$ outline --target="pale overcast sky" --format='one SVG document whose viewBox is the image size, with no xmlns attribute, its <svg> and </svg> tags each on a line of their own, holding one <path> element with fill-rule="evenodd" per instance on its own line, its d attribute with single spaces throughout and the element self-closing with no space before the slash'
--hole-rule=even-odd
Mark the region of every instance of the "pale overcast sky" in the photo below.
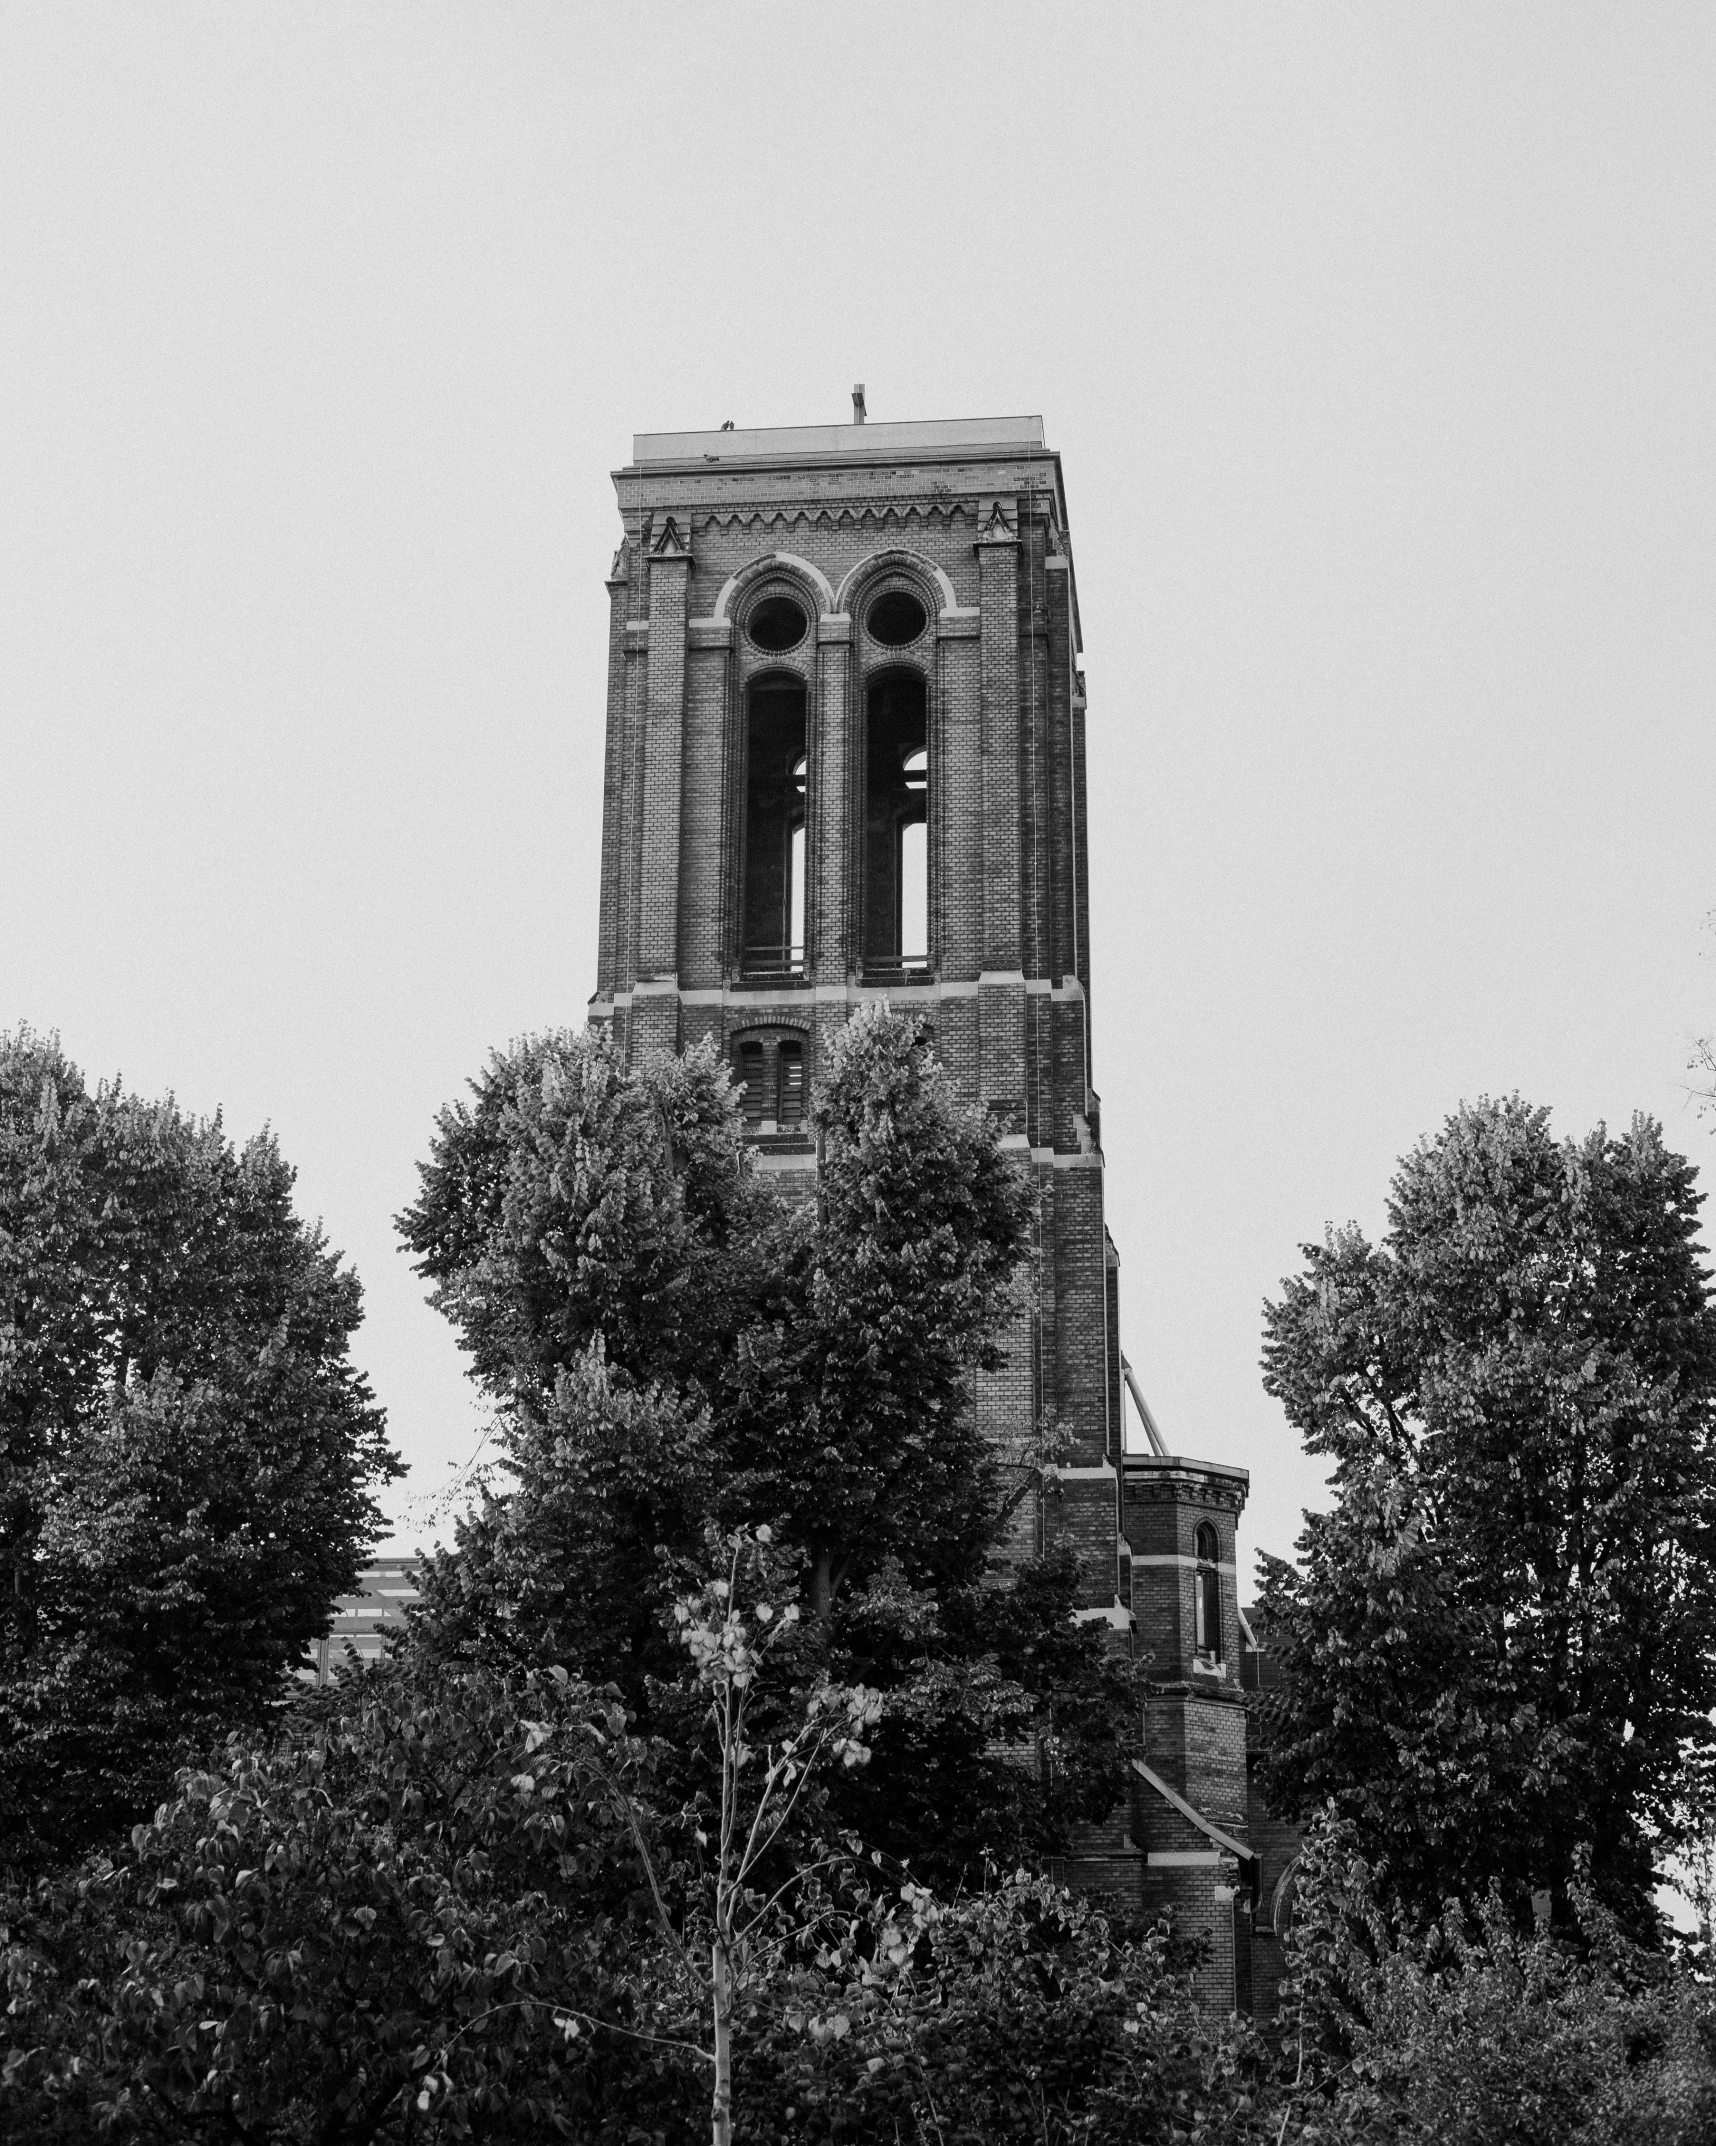
<svg viewBox="0 0 1716 2146">
<path fill-rule="evenodd" d="M 1705 1166 L 1716 1150 L 1686 1101 L 1688 1039 L 1716 1025 L 1715 557 L 1716 13 L 1703 6 L 1000 7 L 48 6 L 0 12 L 0 1018 L 56 1030 L 78 1063 L 252 1130 L 269 1121 L 369 1296 L 359 1347 L 422 1494 L 471 1452 L 481 1413 L 391 1234 L 438 1106 L 508 1036 L 580 1020 L 594 977 L 607 568 L 618 534 L 610 479 L 635 430 L 842 420 L 860 378 L 875 419 L 1040 412 L 1065 462 L 1089 677 L 1095 1029 L 1125 1343 L 1173 1447 L 1253 1471 L 1244 1541 L 1286 1552 L 1320 1481 L 1258 1384 L 1260 1302 L 1330 1219 L 1378 1225 L 1393 1160 L 1464 1097 L 1520 1089 L 1574 1132 L 1647 1109 Z"/>
</svg>

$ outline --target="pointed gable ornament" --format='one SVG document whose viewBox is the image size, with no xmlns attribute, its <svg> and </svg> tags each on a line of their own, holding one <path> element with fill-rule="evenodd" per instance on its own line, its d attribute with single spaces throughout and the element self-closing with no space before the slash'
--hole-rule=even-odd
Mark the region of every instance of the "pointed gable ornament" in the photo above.
<svg viewBox="0 0 1716 2146">
<path fill-rule="evenodd" d="M 998 497 L 990 502 L 987 514 L 981 515 L 977 544 L 1006 544 L 1018 541 L 1015 522 L 1009 519 L 1005 501 Z"/>
</svg>

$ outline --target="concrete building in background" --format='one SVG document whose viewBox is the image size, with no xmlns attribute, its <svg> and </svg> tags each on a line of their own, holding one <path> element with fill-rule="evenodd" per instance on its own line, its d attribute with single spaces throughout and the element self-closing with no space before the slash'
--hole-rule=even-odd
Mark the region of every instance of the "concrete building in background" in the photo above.
<svg viewBox="0 0 1716 2146">
<path fill-rule="evenodd" d="M 1036 1194 L 1031 1290 L 999 1372 L 979 1380 L 979 1416 L 998 1447 L 1035 1453 L 1059 1440 L 1054 1490 L 1021 1516 L 1021 1551 L 1070 1541 L 1081 1572 L 1081 1615 L 1149 1656 L 1152 1680 L 1131 1804 L 1090 1834 L 1066 1874 L 1210 1933 L 1205 1995 L 1221 2006 L 1269 2011 L 1280 1966 L 1270 1914 L 1293 1843 L 1264 1820 L 1248 1781 L 1246 1692 L 1266 1671 L 1238 1609 L 1235 1535 L 1249 1480 L 1243 1470 L 1168 1455 L 1120 1353 L 1118 1259 L 1105 1227 L 1100 1104 L 1093 1082 L 1085 744 L 1087 715 L 1077 591 L 1062 469 L 1037 417 L 868 424 L 859 388 L 852 425 L 642 434 L 615 479 L 623 534 L 611 572 L 599 969 L 589 1017 L 610 1026 L 626 1056 L 713 1040 L 730 1061 L 759 1167 L 808 1192 L 815 1178 L 806 1099 L 834 1039 L 857 1008 L 879 996 L 922 1011 L 958 1090 L 988 1107 Z M 1130 1384 L 1149 1451 L 1128 1452 L 1122 1413 Z"/>
<path fill-rule="evenodd" d="M 418 1599 L 417 1558 L 408 1556 L 380 1559 L 361 1573 L 357 1590 L 336 1601 L 330 1636 L 313 1643 L 300 1674 L 309 1681 L 325 1685 L 352 1656 L 366 1665 L 379 1659 L 388 1638 L 405 1631 L 407 1608 Z"/>
</svg>

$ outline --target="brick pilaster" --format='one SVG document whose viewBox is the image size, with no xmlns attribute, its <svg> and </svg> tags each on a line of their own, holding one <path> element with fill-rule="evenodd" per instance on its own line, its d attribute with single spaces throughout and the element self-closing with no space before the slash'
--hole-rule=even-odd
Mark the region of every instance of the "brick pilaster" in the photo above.
<svg viewBox="0 0 1716 2146">
<path fill-rule="evenodd" d="M 648 682 L 642 817 L 642 910 L 638 965 L 639 980 L 663 982 L 676 977 L 678 964 L 678 912 L 686 661 L 687 583 L 691 564 L 688 543 L 670 515 L 650 554 Z"/>
<path fill-rule="evenodd" d="M 850 948 L 854 936 L 850 828 L 856 811 L 856 754 L 862 730 L 861 716 L 853 707 L 851 668 L 851 620 L 829 614 L 818 621 L 817 684 L 812 697 L 810 765 L 814 771 L 814 788 L 808 803 L 807 847 L 809 884 L 807 969 L 814 983 L 844 983 L 855 965 Z"/>
<path fill-rule="evenodd" d="M 625 705 L 625 625 L 629 595 L 628 547 L 623 542 L 615 557 L 613 574 L 606 583 L 610 601 L 607 710 L 602 821 L 602 872 L 600 900 L 597 995 L 609 998 L 616 987 L 621 886 L 621 849 L 624 833 Z"/>
<path fill-rule="evenodd" d="M 994 1107 L 1006 1132 L 1025 1133 L 1025 1033 L 1021 883 L 1019 652 L 1019 545 L 1016 504 L 997 497 L 982 507 L 978 539 L 981 684 L 981 804 L 982 966 L 979 978 L 980 1095 Z"/>
</svg>

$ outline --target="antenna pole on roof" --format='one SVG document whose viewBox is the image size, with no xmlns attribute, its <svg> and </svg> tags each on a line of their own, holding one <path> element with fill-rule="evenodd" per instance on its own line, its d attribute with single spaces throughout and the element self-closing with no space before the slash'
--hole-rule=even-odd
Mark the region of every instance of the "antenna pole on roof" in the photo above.
<svg viewBox="0 0 1716 2146">
<path fill-rule="evenodd" d="M 863 383 L 856 383 L 852 389 L 853 422 L 859 426 L 866 422 L 865 388 Z"/>
</svg>

